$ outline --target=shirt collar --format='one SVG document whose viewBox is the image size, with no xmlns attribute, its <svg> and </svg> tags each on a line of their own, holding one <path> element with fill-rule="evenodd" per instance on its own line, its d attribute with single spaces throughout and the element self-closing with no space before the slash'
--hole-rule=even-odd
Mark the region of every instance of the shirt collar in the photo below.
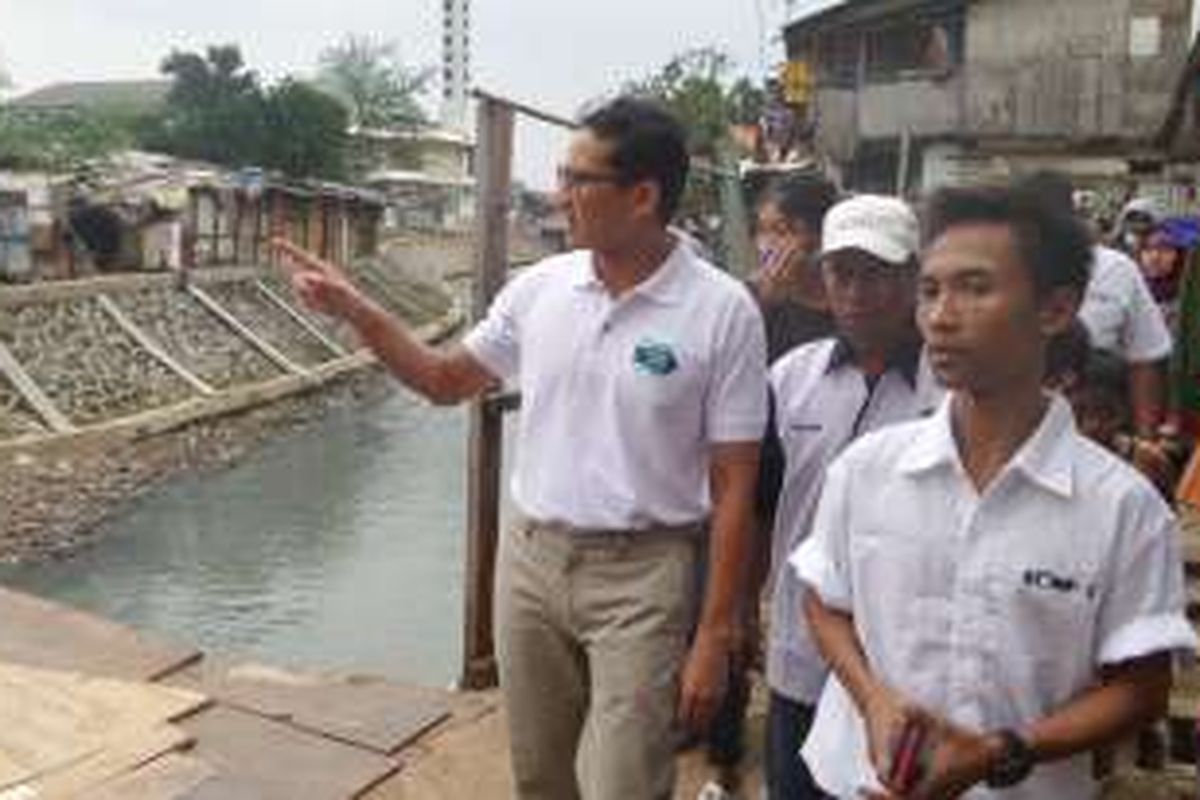
<svg viewBox="0 0 1200 800">
<path fill-rule="evenodd" d="M 917 384 L 923 345 L 919 337 L 915 334 L 888 353 L 885 359 L 885 369 L 898 371 L 913 389 Z M 854 348 L 847 339 L 839 335 L 835 339 L 826 370 L 826 375 L 855 362 Z"/>
<path fill-rule="evenodd" d="M 1074 491 L 1074 438 L 1077 434 L 1072 413 L 1068 404 L 1060 395 L 1051 395 L 1050 404 L 1035 432 L 1021 447 L 1003 471 L 1016 471 L 1032 482 L 1055 494 L 1070 498 Z M 923 473 L 943 466 L 959 464 L 960 458 L 953 432 L 951 411 L 953 394 L 948 394 L 936 414 L 928 419 L 899 464 L 900 471 L 909 474 Z"/>
<path fill-rule="evenodd" d="M 689 248 L 679 237 L 673 235 L 674 245 L 669 255 L 650 275 L 631 290 L 630 295 L 640 295 L 660 303 L 670 305 L 678 302 L 682 299 L 684 292 L 683 282 L 690 267 Z M 595 270 L 594 253 L 586 250 L 586 254 L 573 281 L 575 288 L 582 290 L 604 291 L 604 287 Z"/>
</svg>

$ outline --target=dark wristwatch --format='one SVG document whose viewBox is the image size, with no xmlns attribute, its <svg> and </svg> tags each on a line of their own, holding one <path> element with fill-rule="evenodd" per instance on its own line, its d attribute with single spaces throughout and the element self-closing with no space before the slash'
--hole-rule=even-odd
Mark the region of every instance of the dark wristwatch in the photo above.
<svg viewBox="0 0 1200 800">
<path fill-rule="evenodd" d="M 1019 784 L 1029 777 L 1036 764 L 1035 756 L 1030 746 L 1019 734 L 1011 730 L 1001 730 L 993 734 L 1002 740 L 1003 749 L 999 757 L 991 766 L 984 781 L 989 788 L 1000 789 L 1010 788 Z"/>
</svg>

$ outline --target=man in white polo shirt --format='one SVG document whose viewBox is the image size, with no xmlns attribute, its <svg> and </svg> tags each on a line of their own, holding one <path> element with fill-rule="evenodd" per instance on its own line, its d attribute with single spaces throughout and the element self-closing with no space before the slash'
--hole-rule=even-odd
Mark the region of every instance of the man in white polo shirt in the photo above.
<svg viewBox="0 0 1200 800">
<path fill-rule="evenodd" d="M 772 532 L 771 619 L 767 649 L 767 681 L 770 691 L 767 721 L 766 780 L 770 800 L 803 800 L 824 796 L 813 783 L 800 755 L 828 669 L 808 634 L 801 607 L 803 587 L 786 560 L 807 535 L 827 466 L 845 447 L 862 434 L 888 424 L 915 419 L 934 410 L 942 393 L 921 355 L 921 343 L 914 316 L 919 226 L 914 212 L 900 199 L 866 195 L 843 201 L 831 209 L 824 219 L 820 265 L 837 335 L 795 348 L 770 368 L 776 438 L 764 448 L 764 459 L 778 445 L 785 468 Z"/>
<path fill-rule="evenodd" d="M 497 572 L 497 640 L 501 683 L 507 703 L 515 794 L 522 800 L 662 800 L 673 793 L 676 728 L 704 729 L 720 700 L 732 650 L 739 645 L 739 614 L 760 442 L 766 422 L 765 340 L 760 317 L 748 290 L 675 239 L 666 229 L 683 192 L 688 168 L 684 130 L 669 114 L 645 100 L 619 99 L 586 116 L 559 175 L 562 202 L 576 251 L 533 265 L 510 282 L 462 344 L 444 352 L 425 347 L 327 265 L 291 251 L 303 264 L 293 283 L 311 306 L 347 319 L 400 380 L 438 403 L 459 402 L 505 380 L 514 382 L 523 395 L 512 494 L 522 519 L 503 539 Z M 709 558 L 707 590 L 700 599 L 696 575 L 705 547 Z"/>
<path fill-rule="evenodd" d="M 1091 274 L 1078 314 L 1090 334 L 1092 346 L 1115 354 L 1126 364 L 1129 372 L 1129 400 L 1136 432 L 1143 437 L 1156 437 L 1165 417 L 1166 399 L 1166 362 L 1172 350 L 1172 340 L 1168 326 L 1136 262 L 1123 252 L 1100 244 L 1093 244 Z M 1023 180 L 1023 186 L 1042 195 L 1043 199 L 1073 211 L 1073 188 L 1066 176 L 1053 172 L 1039 172 Z"/>
<path fill-rule="evenodd" d="M 793 565 L 810 590 L 805 601 L 812 633 L 837 678 L 827 683 L 804 754 L 822 788 L 844 798 L 871 786 L 876 796 L 920 799 L 960 797 L 1080 800 L 1096 796 L 1087 754 L 1164 712 L 1171 681 L 1171 653 L 1194 648 L 1194 635 L 1184 615 L 1183 575 L 1173 515 L 1152 486 L 1131 467 L 1077 433 L 1066 401 L 1041 389 L 1047 342 L 1071 323 L 1086 285 L 1091 247 L 1074 218 L 1026 192 L 993 188 L 943 191 L 933 198 L 918 293 L 918 318 L 932 367 L 951 393 L 936 416 L 869 434 L 847 450 L 828 471 L 811 536 L 793 556 Z"/>
</svg>

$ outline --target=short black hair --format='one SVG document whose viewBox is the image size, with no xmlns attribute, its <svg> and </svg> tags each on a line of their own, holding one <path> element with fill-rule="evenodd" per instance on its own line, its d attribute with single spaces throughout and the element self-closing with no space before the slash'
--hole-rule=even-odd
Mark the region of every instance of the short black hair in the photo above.
<svg viewBox="0 0 1200 800">
<path fill-rule="evenodd" d="M 1080 384 L 1082 389 L 1103 398 L 1109 406 L 1125 419 L 1130 416 L 1129 402 L 1129 371 L 1127 363 L 1119 356 L 1108 350 L 1102 349 L 1094 349 L 1089 352 L 1085 368 L 1081 376 Z"/>
<path fill-rule="evenodd" d="M 1077 316 L 1065 330 L 1051 337 L 1046 352 L 1045 378 L 1049 381 L 1060 380 L 1073 377 L 1077 380 L 1082 380 L 1086 372 L 1092 348 L 1091 336 L 1085 324 Z"/>
<path fill-rule="evenodd" d="M 1022 260 L 1029 270 L 1036 293 L 1041 297 L 1058 288 L 1076 289 L 1082 295 L 1089 281 L 1093 256 L 1090 240 L 1084 227 L 1069 210 L 1028 187 L 1019 185 L 941 189 L 932 196 L 926 208 L 925 239 L 927 246 L 951 227 L 974 223 L 1006 224 L 1012 231 Z"/>
<path fill-rule="evenodd" d="M 611 164 L 624 184 L 647 180 L 657 183 L 660 188 L 659 216 L 664 223 L 669 222 L 678 210 L 687 181 L 690 163 L 686 130 L 671 112 L 658 102 L 641 97 L 623 96 L 615 99 L 586 115 L 581 124 L 599 138 L 613 143 Z"/>
<path fill-rule="evenodd" d="M 774 204 L 784 217 L 792 221 L 801 221 L 819 235 L 826 213 L 839 200 L 839 194 L 833 183 L 819 174 L 801 174 L 782 177 L 771 182 L 766 188 L 759 205 Z"/>
<path fill-rule="evenodd" d="M 1074 214 L 1074 187 L 1069 177 L 1064 173 L 1052 170 L 1039 170 L 1023 177 L 1017 182 L 1017 187 L 1038 196 L 1041 200 L 1069 214 Z"/>
</svg>

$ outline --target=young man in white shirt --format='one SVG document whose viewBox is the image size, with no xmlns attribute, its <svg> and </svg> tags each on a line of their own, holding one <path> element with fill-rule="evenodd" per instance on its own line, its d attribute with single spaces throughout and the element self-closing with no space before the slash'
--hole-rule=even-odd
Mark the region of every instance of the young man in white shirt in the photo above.
<svg viewBox="0 0 1200 800">
<path fill-rule="evenodd" d="M 1078 800 L 1096 796 L 1088 752 L 1131 732 L 1165 711 L 1171 680 L 1171 653 L 1194 649 L 1194 635 L 1184 615 L 1183 575 L 1173 515 L 1152 486 L 1129 466 L 1077 433 L 1066 401 L 1041 390 L 1047 341 L 1071 324 L 1087 282 L 1090 246 L 1076 220 L 1027 192 L 994 188 L 944 191 L 933 198 L 919 284 L 918 318 L 933 369 L 951 393 L 936 416 L 871 434 L 854 445 L 830 468 L 810 539 L 793 555 L 793 566 L 809 589 L 805 600 L 810 626 L 837 679 L 827 682 L 804 754 L 821 786 L 837 795 L 924 799 L 960 797 Z"/>
<path fill-rule="evenodd" d="M 502 539 L 497 569 L 497 652 L 507 712 L 516 797 L 522 800 L 660 800 L 672 795 L 677 727 L 703 730 L 721 699 L 731 654 L 740 646 L 739 617 L 761 435 L 766 423 L 765 344 L 761 318 L 745 286 L 699 258 L 666 230 L 684 189 L 688 167 L 685 130 L 669 114 L 648 101 L 621 98 L 589 114 L 571 141 L 567 162 L 560 170 L 560 199 L 576 250 L 528 268 L 507 285 L 463 343 L 445 351 L 427 347 L 351 285 L 338 269 L 284 246 L 301 267 L 293 283 L 310 306 L 346 318 L 399 380 L 438 403 L 452 403 L 474 397 L 503 380 L 512 380 L 523 394 L 512 496 L 522 518 Z M 707 589 L 700 598 L 697 577 L 702 548 L 709 549 Z"/>
<path fill-rule="evenodd" d="M 864 195 L 836 204 L 825 216 L 819 261 L 837 335 L 794 348 L 771 368 L 775 436 L 764 448 L 764 458 L 777 447 L 784 467 L 772 533 L 771 607 L 766 676 L 770 690 L 766 742 L 766 781 L 770 800 L 807 800 L 824 796 L 814 783 L 799 754 L 828 670 L 806 630 L 801 604 L 804 588 L 787 564 L 787 557 L 807 536 L 827 465 L 859 435 L 892 423 L 915 419 L 934 410 L 942 393 L 920 353 L 922 348 L 914 317 L 919 227 L 915 214 L 901 199 Z"/>
</svg>

